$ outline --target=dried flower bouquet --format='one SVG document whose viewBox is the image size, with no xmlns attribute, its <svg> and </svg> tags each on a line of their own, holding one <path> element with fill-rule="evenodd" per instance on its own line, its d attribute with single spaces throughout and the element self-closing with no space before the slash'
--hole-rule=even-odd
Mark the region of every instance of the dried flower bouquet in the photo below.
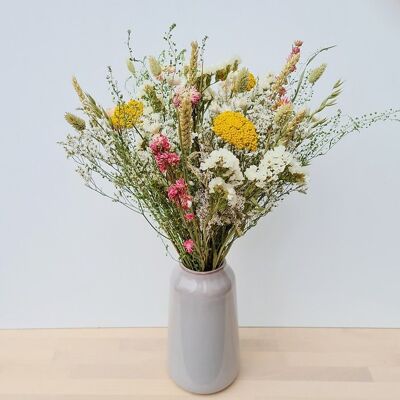
<svg viewBox="0 0 400 400">
<path fill-rule="evenodd" d="M 75 130 L 74 135 L 68 135 L 63 145 L 67 153 L 78 165 L 77 169 L 88 187 L 142 215 L 167 245 L 172 243 L 183 266 L 196 271 L 214 270 L 220 266 L 235 240 L 242 236 L 287 195 L 295 191 L 305 193 L 307 186 L 307 167 L 313 159 L 326 153 L 346 134 L 369 126 L 376 121 L 399 119 L 399 110 L 368 114 L 357 118 L 343 117 L 341 110 L 325 113 L 335 105 L 342 88 L 342 81 L 338 80 L 326 98 L 315 109 L 309 106 L 315 87 L 325 70 L 326 64 L 310 67 L 316 56 L 329 48 L 322 48 L 301 64 L 302 41 L 296 40 L 280 73 L 256 77 L 235 58 L 221 65 L 209 68 L 204 65 L 205 38 L 200 45 L 193 41 L 188 59 L 185 50 L 178 50 L 172 36 L 174 24 L 165 35 L 166 49 L 157 57 L 149 56 L 139 59 L 133 54 L 129 31 L 128 36 L 129 58 L 127 62 L 129 77 L 125 85 L 127 96 L 121 93 L 109 67 L 107 78 L 115 105 L 112 109 L 104 109 L 90 95 L 83 91 L 74 77 L 73 84 L 81 103 L 79 110 L 85 115 L 85 119 L 70 113 L 66 113 L 66 120 Z"/>
</svg>

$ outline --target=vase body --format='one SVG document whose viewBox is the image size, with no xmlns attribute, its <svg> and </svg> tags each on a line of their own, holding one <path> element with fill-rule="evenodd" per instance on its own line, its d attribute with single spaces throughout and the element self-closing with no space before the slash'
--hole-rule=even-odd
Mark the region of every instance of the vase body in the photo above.
<svg viewBox="0 0 400 400">
<path fill-rule="evenodd" d="M 174 270 L 171 277 L 168 336 L 168 366 L 170 377 L 180 386 L 186 390 L 194 393 L 203 394 L 215 393 L 229 386 L 235 379 L 239 370 L 239 349 L 235 278 L 232 270 L 225 262 L 222 267 L 214 271 L 202 273 L 190 271 L 179 264 Z"/>
</svg>

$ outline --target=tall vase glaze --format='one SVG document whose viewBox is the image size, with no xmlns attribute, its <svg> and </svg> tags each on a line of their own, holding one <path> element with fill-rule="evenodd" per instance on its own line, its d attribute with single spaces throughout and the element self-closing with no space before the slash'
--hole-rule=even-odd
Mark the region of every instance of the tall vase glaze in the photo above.
<svg viewBox="0 0 400 400">
<path fill-rule="evenodd" d="M 168 336 L 168 366 L 170 377 L 182 388 L 193 393 L 204 394 L 214 393 L 224 389 L 234 381 L 239 371 L 239 349 L 235 277 L 231 268 L 225 263 L 215 271 L 205 272 L 195 272 L 178 265 L 172 273 L 170 285 L 170 302 Z"/>
</svg>

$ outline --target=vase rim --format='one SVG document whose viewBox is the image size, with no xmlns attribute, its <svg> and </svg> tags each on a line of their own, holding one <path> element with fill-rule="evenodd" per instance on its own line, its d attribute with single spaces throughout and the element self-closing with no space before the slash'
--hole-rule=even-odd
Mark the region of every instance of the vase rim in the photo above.
<svg viewBox="0 0 400 400">
<path fill-rule="evenodd" d="M 222 264 L 217 269 L 209 271 L 197 271 L 186 268 L 182 263 L 179 263 L 179 265 L 184 271 L 197 275 L 209 275 L 220 271 L 224 269 L 226 266 L 227 264 L 225 259 Z"/>
</svg>

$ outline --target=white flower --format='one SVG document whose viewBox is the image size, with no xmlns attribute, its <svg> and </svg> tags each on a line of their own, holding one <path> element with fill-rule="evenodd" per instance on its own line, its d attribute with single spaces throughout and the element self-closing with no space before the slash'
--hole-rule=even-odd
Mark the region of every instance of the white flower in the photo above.
<svg viewBox="0 0 400 400">
<path fill-rule="evenodd" d="M 294 174 L 302 175 L 306 178 L 307 174 L 306 167 L 303 167 L 299 161 L 289 152 L 285 148 L 282 144 L 266 152 L 258 167 L 254 165 L 247 168 L 244 174 L 249 181 L 255 181 L 255 185 L 261 188 L 265 187 L 266 183 L 276 181 L 279 179 L 279 175 L 288 167 L 289 173 Z"/>
<path fill-rule="evenodd" d="M 275 79 L 275 75 L 274 74 L 270 72 L 264 77 L 260 79 L 260 87 L 265 90 L 270 88 Z"/>
<path fill-rule="evenodd" d="M 273 181 L 277 181 L 279 178 L 279 174 L 283 172 L 288 165 L 292 162 L 293 158 L 292 154 L 286 150 L 284 146 L 281 145 L 267 151 L 261 161 L 257 168 L 254 164 L 246 169 L 245 174 L 248 180 L 256 182 L 256 186 L 261 187 L 265 186 L 266 182 Z"/>
<path fill-rule="evenodd" d="M 213 101 L 210 106 L 209 109 L 210 113 L 213 114 L 217 114 L 221 112 L 221 108 L 217 102 Z"/>
<path fill-rule="evenodd" d="M 248 167 L 244 173 L 244 174 L 248 180 L 252 181 L 257 180 L 258 176 L 258 169 L 256 165 L 250 165 L 252 166 Z"/>
<path fill-rule="evenodd" d="M 223 174 L 224 177 L 228 177 L 230 181 L 235 182 L 240 182 L 244 179 L 240 167 L 239 160 L 233 153 L 226 149 L 222 148 L 223 149 L 213 150 L 205 160 L 200 164 L 200 169 L 204 171 L 207 170 L 211 170 L 219 167 L 220 168 L 227 169 Z"/>
<path fill-rule="evenodd" d="M 237 98 L 232 99 L 232 104 L 234 109 L 237 110 L 242 111 L 249 107 L 249 100 L 250 100 L 247 94 L 241 94 L 236 97 Z"/>
<path fill-rule="evenodd" d="M 219 186 L 223 186 L 225 183 L 225 181 L 220 177 L 216 177 L 212 179 L 211 179 L 208 186 L 209 187 L 209 191 L 210 193 L 214 193 L 215 192 L 215 188 Z"/>
<path fill-rule="evenodd" d="M 211 100 L 216 97 L 216 93 L 214 91 L 211 87 L 208 87 L 203 93 L 203 99 L 206 100 Z"/>
<path fill-rule="evenodd" d="M 303 180 L 307 185 L 309 178 L 308 168 L 306 166 L 302 166 L 300 162 L 296 159 L 294 157 L 290 165 L 289 166 L 289 172 L 294 175 L 299 175 L 303 177 Z"/>
<path fill-rule="evenodd" d="M 146 117 L 152 117 L 154 112 L 153 111 L 152 107 L 150 106 L 144 106 L 143 109 L 143 116 Z"/>
<path fill-rule="evenodd" d="M 280 145 L 266 152 L 263 158 L 260 163 L 260 166 L 269 168 L 276 174 L 282 173 L 286 166 L 292 161 L 293 157 L 291 153 L 287 151 L 283 145 Z"/>
<path fill-rule="evenodd" d="M 162 126 L 159 122 L 155 122 L 147 120 L 144 120 L 142 126 L 144 131 L 145 131 L 153 135 L 159 133 L 162 127 Z"/>
<path fill-rule="evenodd" d="M 236 205 L 237 201 L 237 197 L 236 192 L 232 184 L 227 183 L 220 177 L 214 177 L 209 183 L 209 192 L 212 193 L 216 193 L 218 189 L 222 191 L 223 191 L 226 196 L 229 205 L 232 206 Z"/>
<path fill-rule="evenodd" d="M 293 159 L 289 167 L 289 171 L 291 174 L 295 174 L 308 175 L 308 172 L 307 167 L 301 165 L 301 164 L 297 159 Z"/>
</svg>

